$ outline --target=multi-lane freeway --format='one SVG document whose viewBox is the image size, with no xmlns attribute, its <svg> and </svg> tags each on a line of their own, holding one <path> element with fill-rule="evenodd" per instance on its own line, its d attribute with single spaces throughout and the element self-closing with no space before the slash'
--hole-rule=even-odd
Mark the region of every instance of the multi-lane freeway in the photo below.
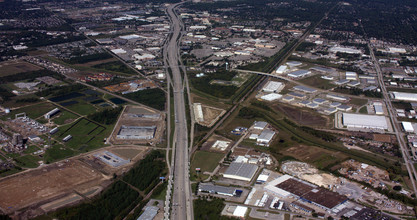
<svg viewBox="0 0 417 220">
<path fill-rule="evenodd" d="M 174 185 L 173 189 L 171 219 L 176 219 L 180 220 L 189 219 L 193 219 L 192 200 L 189 176 L 189 159 L 188 136 L 185 99 L 184 92 L 183 78 L 178 64 L 180 60 L 179 51 L 179 46 L 183 25 L 175 11 L 175 8 L 182 3 L 170 5 L 167 10 L 167 11 L 171 21 L 171 29 L 172 33 L 165 45 L 165 57 L 171 71 L 170 81 L 171 80 L 174 97 L 175 129 L 175 133 L 173 146 L 174 152 L 174 166 L 171 167 L 173 176 Z"/>
</svg>

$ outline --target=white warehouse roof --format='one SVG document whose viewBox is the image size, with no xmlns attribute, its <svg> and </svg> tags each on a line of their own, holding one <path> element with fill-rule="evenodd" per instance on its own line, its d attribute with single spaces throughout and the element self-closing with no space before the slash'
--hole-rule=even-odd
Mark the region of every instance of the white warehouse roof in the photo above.
<svg viewBox="0 0 417 220">
<path fill-rule="evenodd" d="M 233 216 L 239 217 L 243 217 L 241 218 L 245 217 L 245 215 L 248 209 L 248 207 L 242 206 L 237 206 L 234 212 L 233 211 Z"/>
<path fill-rule="evenodd" d="M 260 97 L 263 100 L 269 101 L 273 101 L 281 98 L 282 96 L 282 95 L 274 93 L 269 93 L 271 94 L 264 95 Z"/>
<path fill-rule="evenodd" d="M 414 132 L 414 129 L 411 122 L 402 122 L 402 125 L 405 131 L 408 132 Z"/>
<path fill-rule="evenodd" d="M 266 92 L 272 92 L 270 93 L 278 91 L 279 92 L 284 86 L 284 84 L 282 82 L 270 81 L 263 87 L 263 91 Z"/>
<path fill-rule="evenodd" d="M 417 101 L 417 93 L 413 93 L 397 92 L 392 92 L 394 99 L 408 101 Z"/>
<path fill-rule="evenodd" d="M 388 129 L 388 124 L 385 116 L 367 115 L 361 114 L 343 113 L 343 125 L 348 127 L 349 128 L 365 128 L 384 129 Z"/>
</svg>

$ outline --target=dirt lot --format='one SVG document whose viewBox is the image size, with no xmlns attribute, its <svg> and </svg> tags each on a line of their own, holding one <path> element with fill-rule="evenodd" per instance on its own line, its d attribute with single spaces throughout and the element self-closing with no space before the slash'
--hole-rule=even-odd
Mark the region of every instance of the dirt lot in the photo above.
<svg viewBox="0 0 417 220">
<path fill-rule="evenodd" d="M 348 159 L 347 155 L 344 154 L 340 152 L 335 152 L 323 149 L 318 147 L 302 145 L 298 145 L 298 146 L 291 147 L 285 150 L 280 152 L 281 153 L 285 155 L 291 156 L 301 161 L 313 164 L 315 166 L 318 168 L 323 168 L 337 161 L 342 161 Z"/>
<path fill-rule="evenodd" d="M 19 73 L 32 71 L 41 70 L 42 68 L 40 67 L 27 62 L 21 61 L 9 61 L 5 62 L 0 62 L 0 70 L 1 68 L 0 77 L 11 75 Z"/>
<path fill-rule="evenodd" d="M 310 111 L 300 110 L 299 108 L 287 106 L 280 104 L 276 104 L 272 107 L 279 111 L 284 113 L 288 118 L 295 121 L 299 124 L 306 125 L 304 126 L 324 127 L 328 127 L 329 125 L 329 120 L 326 118 L 316 113 L 308 112 Z"/>
<path fill-rule="evenodd" d="M 77 160 L 70 160 L 66 162 L 55 163 L 55 164 L 7 178 L 0 181 L 0 207 L 3 212 L 10 213 L 25 207 L 47 201 L 53 198 L 60 197 L 75 190 L 84 190 L 93 187 L 108 178 L 79 161 Z"/>
</svg>

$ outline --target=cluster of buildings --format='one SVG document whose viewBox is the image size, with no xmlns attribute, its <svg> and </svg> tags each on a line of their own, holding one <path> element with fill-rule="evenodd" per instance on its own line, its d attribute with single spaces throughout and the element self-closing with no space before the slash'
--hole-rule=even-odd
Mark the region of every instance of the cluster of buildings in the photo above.
<svg viewBox="0 0 417 220">
<path fill-rule="evenodd" d="M 78 77 L 78 81 L 79 80 L 83 82 L 87 82 L 102 81 L 109 81 L 113 79 L 115 77 L 111 74 L 107 73 L 92 73 L 94 74 L 90 74 L 83 76 Z"/>
<path fill-rule="evenodd" d="M 251 140 L 256 140 L 256 144 L 260 146 L 264 146 L 269 147 L 269 146 L 276 134 L 276 132 L 267 122 L 261 121 L 257 121 L 251 126 L 250 130 L 250 134 L 248 138 Z"/>
<path fill-rule="evenodd" d="M 153 81 L 144 79 L 138 79 L 140 80 L 135 80 L 118 84 L 108 86 L 104 87 L 107 90 L 111 92 L 126 94 L 135 92 L 137 91 L 155 88 L 158 86 Z"/>
</svg>

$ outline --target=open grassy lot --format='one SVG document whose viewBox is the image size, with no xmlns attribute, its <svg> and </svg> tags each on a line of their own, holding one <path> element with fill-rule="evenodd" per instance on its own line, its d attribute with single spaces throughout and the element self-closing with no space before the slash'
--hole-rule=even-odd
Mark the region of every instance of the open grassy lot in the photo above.
<svg viewBox="0 0 417 220">
<path fill-rule="evenodd" d="M 44 159 L 45 163 L 50 163 L 66 158 L 73 156 L 75 153 L 74 151 L 59 144 L 60 145 L 55 145 L 51 147 L 46 151 L 44 155 Z"/>
<path fill-rule="evenodd" d="M 0 69 L 1 69 L 0 73 L 0 77 L 17 74 L 18 73 L 33 71 L 44 69 L 40 67 L 24 61 L 8 61 L 6 62 L 0 62 Z"/>
<path fill-rule="evenodd" d="M 121 62 L 119 61 L 111 61 L 113 62 L 108 62 L 99 64 L 92 66 L 95 68 L 100 69 L 117 72 L 129 74 L 133 74 L 131 75 L 137 74 L 137 73 L 127 66 Z"/>
<path fill-rule="evenodd" d="M 11 115 L 5 115 L 8 117 L 14 116 L 16 114 L 25 112 L 27 116 L 33 119 L 35 119 L 43 115 L 53 109 L 56 108 L 53 104 L 47 102 L 43 102 L 41 103 L 27 106 L 11 111 Z M 1 117 L 4 119 L 5 116 Z"/>
<path fill-rule="evenodd" d="M 321 75 L 314 75 L 300 80 L 298 81 L 309 86 L 317 88 L 322 89 L 328 90 L 336 87 L 336 85 L 331 83 L 331 81 L 327 80 L 321 78 Z"/>
<path fill-rule="evenodd" d="M 96 112 L 97 109 L 92 105 L 88 103 L 84 102 L 79 102 L 79 103 L 68 106 L 66 107 L 69 109 L 75 112 L 76 112 L 81 115 L 88 115 L 92 113 Z"/>
<path fill-rule="evenodd" d="M 367 104 L 368 100 L 367 99 L 353 98 L 348 102 L 353 105 L 360 106 Z"/>
<path fill-rule="evenodd" d="M 80 117 L 68 111 L 62 110 L 61 108 L 61 111 L 57 116 L 53 118 L 53 122 L 56 124 L 61 125 L 72 122 L 74 120 Z"/>
<path fill-rule="evenodd" d="M 43 160 L 39 156 L 27 155 L 14 159 L 19 166 L 26 168 L 35 168 L 39 166 L 38 161 Z"/>
<path fill-rule="evenodd" d="M 103 138 L 107 135 L 106 130 L 110 130 L 105 127 L 83 118 L 73 123 L 61 127 L 59 132 L 53 137 L 58 141 L 62 141 L 62 139 L 68 135 L 72 135 L 72 139 L 65 143 L 65 146 L 69 147 L 74 150 L 83 152 L 100 147 L 100 146 L 104 145 Z"/>
<path fill-rule="evenodd" d="M 195 168 L 200 168 L 202 173 L 206 171 L 208 172 L 212 172 L 216 167 L 221 159 L 222 159 L 224 155 L 225 154 L 202 151 L 197 151 L 194 155 L 192 159 L 191 166 L 191 172 L 195 173 Z"/>
</svg>

